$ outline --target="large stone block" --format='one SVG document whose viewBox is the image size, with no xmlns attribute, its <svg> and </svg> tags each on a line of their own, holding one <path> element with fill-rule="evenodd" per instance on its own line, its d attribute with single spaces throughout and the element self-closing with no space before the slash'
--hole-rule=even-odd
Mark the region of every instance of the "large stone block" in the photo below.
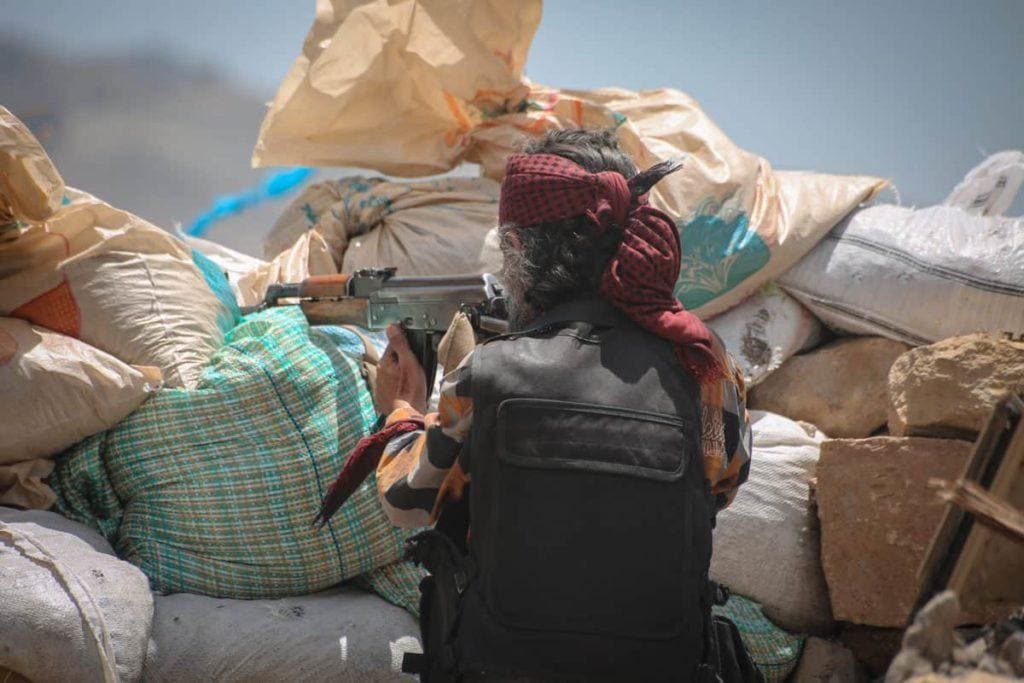
<svg viewBox="0 0 1024 683">
<path fill-rule="evenodd" d="M 879 337 L 862 337 L 837 341 L 810 353 L 791 358 L 761 384 L 751 390 L 749 399 L 750 407 L 775 413 L 814 424 L 830 437 L 867 437 L 885 424 L 887 415 L 887 385 L 890 366 L 908 347 L 902 343 Z"/>
<path fill-rule="evenodd" d="M 940 439 L 877 437 L 863 440 L 833 440 L 823 443 L 817 470 L 817 496 L 821 530 L 822 562 L 835 619 L 875 626 L 904 627 L 918 592 L 917 571 L 945 508 L 927 482 L 932 478 L 954 479 L 962 473 L 972 447 L 969 442 Z"/>
<path fill-rule="evenodd" d="M 934 344 L 913 349 L 898 358 L 889 372 L 889 431 L 895 435 L 909 435 L 970 438 L 981 429 L 997 401 L 1010 391 L 1024 389 L 1024 343 L 995 338 L 983 333 L 947 339 Z"/>
</svg>

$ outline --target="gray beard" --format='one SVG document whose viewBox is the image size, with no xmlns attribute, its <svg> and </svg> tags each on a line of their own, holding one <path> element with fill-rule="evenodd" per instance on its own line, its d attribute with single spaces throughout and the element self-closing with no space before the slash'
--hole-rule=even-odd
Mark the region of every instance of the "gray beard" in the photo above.
<svg viewBox="0 0 1024 683">
<path fill-rule="evenodd" d="M 501 279 L 504 289 L 510 329 L 514 331 L 524 330 L 531 323 L 536 316 L 536 309 L 526 301 L 526 294 L 530 290 L 532 283 L 525 270 L 526 261 L 521 252 L 513 249 L 503 249 L 504 258 Z"/>
</svg>

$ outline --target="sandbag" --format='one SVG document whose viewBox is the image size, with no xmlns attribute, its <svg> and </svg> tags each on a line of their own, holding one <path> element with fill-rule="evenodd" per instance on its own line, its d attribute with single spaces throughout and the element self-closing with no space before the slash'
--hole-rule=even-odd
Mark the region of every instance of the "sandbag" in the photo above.
<svg viewBox="0 0 1024 683">
<path fill-rule="evenodd" d="M 740 636 L 751 658 L 765 678 L 765 683 L 781 683 L 787 680 L 798 664 L 803 643 L 805 639 L 803 635 L 790 633 L 775 624 L 765 616 L 760 606 L 755 602 L 737 595 L 732 595 L 725 605 L 712 607 L 714 614 L 727 617 L 736 625 Z"/>
<path fill-rule="evenodd" d="M 771 413 L 751 411 L 754 450 L 749 477 L 730 506 L 718 514 L 710 572 L 712 579 L 728 586 L 733 592 L 750 598 L 761 604 L 765 615 L 788 631 L 810 634 L 828 634 L 834 627 L 827 588 L 821 567 L 817 518 L 811 503 L 809 486 L 825 436 L 813 428 Z"/>
<path fill-rule="evenodd" d="M 871 177 L 773 170 L 768 161 L 736 146 L 690 96 L 671 88 L 639 92 L 610 88 L 560 95 L 566 102 L 554 105 L 566 123 L 573 121 L 566 108 L 584 112 L 577 125 L 594 128 L 616 124 L 621 146 L 642 169 L 667 158 L 683 158 L 683 168 L 657 184 L 650 194 L 651 203 L 674 217 L 680 232 L 682 261 L 675 294 L 685 307 L 706 319 L 729 309 L 786 271 L 803 256 L 844 216 L 886 186 L 884 181 Z"/>
<path fill-rule="evenodd" d="M 85 440 L 60 457 L 50 483 L 58 497 L 57 510 L 100 531 L 125 559 L 141 567 L 156 590 L 245 599 L 274 598 L 312 593 L 400 558 L 406 533 L 391 526 L 377 500 L 375 478 L 371 476 L 323 530 L 311 527 L 321 501 L 357 440 L 368 433 L 375 420 L 371 399 L 361 378 L 359 360 L 343 352 L 322 329 L 310 328 L 298 307 L 281 307 L 251 315 L 229 333 L 226 344 L 215 353 L 194 390 L 164 389 L 114 428 Z"/>
<path fill-rule="evenodd" d="M 243 254 L 215 242 L 182 234 L 180 238 L 193 250 L 193 257 L 198 264 L 200 257 L 212 264 L 227 278 L 231 299 L 238 305 L 251 307 L 260 304 L 264 299 L 268 285 L 281 282 L 297 282 L 314 275 L 334 274 L 338 272 L 333 260 L 327 243 L 319 229 L 295 232 L 293 241 L 278 252 L 268 261 Z"/>
<path fill-rule="evenodd" d="M 13 316 L 84 341 L 130 364 L 160 367 L 168 386 L 193 386 L 213 351 L 222 343 L 224 332 L 233 319 L 230 310 L 217 298 L 193 260 L 190 250 L 168 234 L 130 214 L 95 200 L 66 206 L 44 223 L 25 228 L 15 239 L 0 242 L 0 315 Z"/>
<path fill-rule="evenodd" d="M 338 271 L 327 244 L 319 230 L 314 229 L 300 234 L 292 245 L 286 248 L 270 261 L 257 266 L 237 278 L 235 286 L 241 306 L 255 306 L 263 301 L 268 285 L 281 282 L 298 282 L 310 276 L 336 274 Z"/>
<path fill-rule="evenodd" d="M 189 682 L 296 681 L 313 682 L 406 680 L 399 671 L 404 652 L 421 652 L 418 624 L 410 614 L 369 593 L 350 588 L 338 588 L 315 594 L 277 600 L 230 600 L 183 594 L 154 597 L 155 610 L 151 643 L 145 666 L 146 680 Z"/>
<path fill-rule="evenodd" d="M 892 205 L 878 205 L 856 212 L 778 281 L 827 324 L 841 331 L 863 335 L 880 335 L 917 346 L 976 332 L 991 332 L 1014 338 L 1024 336 L 1024 217 L 1008 218 L 1000 215 L 1011 203 L 1024 175 L 1024 152 L 1002 152 L 992 156 L 968 174 L 945 204 L 918 209 Z"/>
<path fill-rule="evenodd" d="M 217 297 L 206 277 L 217 277 L 217 272 L 205 273 L 194 263 L 191 249 L 167 233 L 129 213 L 114 208 L 84 192 L 68 192 L 68 203 L 49 213 L 50 199 L 34 210 L 37 220 L 4 231 L 0 244 L 0 315 L 18 318 L 83 341 L 129 364 L 159 367 L 168 386 L 194 386 L 199 373 L 236 318 L 228 303 Z M 24 127 L 0 125 L 0 147 L 39 144 Z M 23 187 L 36 181 L 28 165 L 0 169 L 3 187 Z M 48 199 L 57 188 L 48 188 Z"/>
<path fill-rule="evenodd" d="M 391 266 L 404 276 L 487 272 L 488 263 L 482 255 L 488 234 L 497 224 L 498 183 L 485 178 L 451 178 L 415 183 L 401 183 L 359 176 L 315 184 L 306 189 L 284 212 L 265 242 L 265 251 L 272 254 L 313 228 L 323 235 L 341 272 L 353 272 L 361 268 Z"/>
<path fill-rule="evenodd" d="M 24 524 L 30 523 L 51 531 L 72 535 L 100 554 L 116 556 L 114 549 L 102 535 L 87 526 L 69 519 L 55 512 L 40 510 L 22 510 L 4 506 L 0 506 L 0 522 Z"/>
<path fill-rule="evenodd" d="M 793 355 L 818 343 L 823 335 L 823 328 L 817 318 L 798 302 L 774 284 L 769 284 L 734 308 L 707 321 L 708 326 L 719 336 L 743 373 L 746 386 L 750 388 L 760 383 Z"/>
<path fill-rule="evenodd" d="M 373 169 L 390 175 L 413 176 L 445 172 L 464 161 L 480 164 L 483 176 L 500 181 L 508 154 L 527 137 L 536 137 L 549 130 L 574 127 L 615 128 L 622 147 L 642 169 L 664 159 L 685 157 L 684 167 L 658 184 L 650 194 L 652 203 L 670 214 L 680 226 L 683 260 L 677 295 L 685 306 L 706 318 L 729 309 L 789 268 L 846 214 L 885 184 L 876 178 L 773 171 L 768 161 L 736 147 L 689 96 L 671 89 L 634 92 L 618 89 L 561 91 L 526 81 L 521 70 L 540 18 L 541 0 L 523 2 L 416 0 L 388 3 L 365 0 L 333 0 L 321 3 L 302 51 L 281 87 L 263 123 L 253 157 L 255 165 L 332 165 Z"/>
<path fill-rule="evenodd" d="M 36 458 L 0 466 L 0 504 L 30 509 L 46 510 L 55 502 L 55 496 L 45 481 L 55 467 L 51 460 L 43 458 Z"/>
<path fill-rule="evenodd" d="M 24 221 L 44 221 L 60 206 L 64 192 L 64 181 L 41 146 L 25 125 L 8 110 L 0 105 L 0 224 L 14 219 Z"/>
<path fill-rule="evenodd" d="M 153 602 L 146 577 L 135 567 L 98 548 L 89 530 L 71 524 L 50 513 L 21 513 L 3 508 L 0 512 L 0 645 L 0 669 L 7 668 L 36 683 L 76 681 L 91 682 L 137 681 L 141 678 L 153 616 Z"/>
<path fill-rule="evenodd" d="M 212 241 L 201 238 L 188 236 L 185 232 L 179 229 L 175 235 L 192 249 L 194 261 L 200 255 L 214 264 L 222 275 L 227 279 L 233 301 L 238 305 L 243 299 L 242 293 L 238 285 L 240 278 L 250 272 L 264 265 L 265 261 L 234 250 Z"/>
<path fill-rule="evenodd" d="M 11 408 L 0 416 L 0 467 L 36 458 L 52 456 L 88 436 L 112 427 L 134 410 L 162 384 L 159 368 L 128 365 L 110 355 L 74 338 L 13 318 L 0 318 L 0 403 Z M 0 502 L 13 502 L 4 500 L 0 484 Z"/>
</svg>

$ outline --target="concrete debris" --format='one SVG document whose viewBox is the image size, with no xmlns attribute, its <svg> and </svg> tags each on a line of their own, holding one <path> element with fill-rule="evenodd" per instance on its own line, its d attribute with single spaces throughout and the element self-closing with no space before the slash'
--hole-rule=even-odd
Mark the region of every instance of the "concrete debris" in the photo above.
<svg viewBox="0 0 1024 683">
<path fill-rule="evenodd" d="M 954 593 L 945 591 L 934 598 L 922 609 L 906 632 L 903 639 L 903 647 L 892 663 L 886 676 L 886 683 L 899 683 L 909 677 L 909 674 L 928 673 L 934 670 L 953 656 L 954 647 L 959 644 L 954 630 L 960 614 L 959 603 Z"/>
<path fill-rule="evenodd" d="M 955 629 L 961 616 L 959 602 L 954 592 L 946 591 L 936 596 L 921 609 L 904 636 L 901 650 L 894 659 L 884 679 L 885 683 L 896 683 L 950 680 L 983 682 L 988 681 L 1020 680 L 1024 675 L 1024 619 L 1015 617 L 995 625 L 978 629 Z"/>
<path fill-rule="evenodd" d="M 979 671 L 973 671 L 961 676 L 947 676 L 936 674 L 929 674 L 908 679 L 908 683 L 942 683 L 946 682 L 967 683 L 1012 683 L 1018 679 L 995 675 Z"/>
</svg>

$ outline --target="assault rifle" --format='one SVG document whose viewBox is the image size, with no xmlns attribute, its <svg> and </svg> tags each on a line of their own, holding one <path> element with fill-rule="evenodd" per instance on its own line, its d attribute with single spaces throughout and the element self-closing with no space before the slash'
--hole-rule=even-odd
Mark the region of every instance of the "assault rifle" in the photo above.
<svg viewBox="0 0 1024 683">
<path fill-rule="evenodd" d="M 298 283 L 271 284 L 263 302 L 256 310 L 282 305 L 299 305 L 311 325 L 356 325 L 371 329 L 384 329 L 390 324 L 399 324 L 404 330 L 411 348 L 424 368 L 429 396 L 436 372 L 438 343 L 457 313 L 464 312 L 477 333 L 486 336 L 501 334 L 509 331 L 501 286 L 492 274 L 471 275 L 395 277 L 396 268 L 371 268 L 347 274 L 310 277 Z"/>
</svg>

